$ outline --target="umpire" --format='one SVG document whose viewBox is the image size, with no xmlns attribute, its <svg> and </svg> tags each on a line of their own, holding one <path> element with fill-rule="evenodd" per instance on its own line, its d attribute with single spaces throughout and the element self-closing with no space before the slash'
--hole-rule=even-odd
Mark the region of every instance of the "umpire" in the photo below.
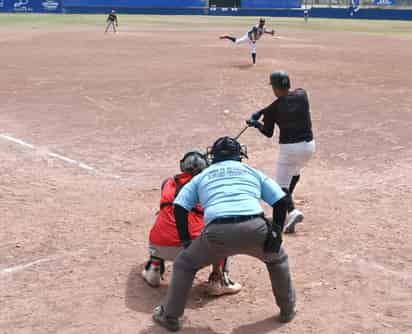
<svg viewBox="0 0 412 334">
<path fill-rule="evenodd" d="M 268 178 L 261 172 L 241 162 L 242 158 L 247 157 L 246 148 L 230 137 L 223 137 L 218 139 L 208 151 L 212 165 L 193 178 L 180 192 L 174 202 L 176 224 L 186 230 L 188 225 L 188 212 L 199 202 L 204 209 L 205 227 L 201 235 L 192 242 L 189 237 L 182 243 L 187 246 L 175 259 L 172 278 L 164 304 L 157 307 L 153 315 L 153 320 L 162 326 L 172 331 L 178 331 L 180 327 L 179 318 L 183 315 L 186 303 L 196 272 L 202 268 L 218 261 L 222 258 L 238 254 L 247 254 L 265 262 L 270 276 L 273 294 L 280 309 L 279 322 L 290 322 L 295 315 L 295 291 L 292 284 L 287 255 L 281 246 L 283 225 L 285 220 L 289 198 L 273 180 Z M 273 207 L 273 220 L 269 221 L 264 218 L 263 211 L 259 203 L 260 198 Z"/>
</svg>

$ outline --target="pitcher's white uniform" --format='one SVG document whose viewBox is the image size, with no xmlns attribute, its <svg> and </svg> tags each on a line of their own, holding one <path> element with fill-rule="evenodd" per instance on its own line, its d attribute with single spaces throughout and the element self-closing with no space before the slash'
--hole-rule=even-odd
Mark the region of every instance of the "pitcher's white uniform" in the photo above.
<svg viewBox="0 0 412 334">
<path fill-rule="evenodd" d="M 258 25 L 253 26 L 246 34 L 241 37 L 236 39 L 234 43 L 237 44 L 248 43 L 250 47 L 250 52 L 251 54 L 256 53 L 256 42 L 261 38 L 264 33 L 271 33 L 272 31 Z"/>
<path fill-rule="evenodd" d="M 260 19 L 258 24 L 252 27 L 246 34 L 239 38 L 234 37 L 229 35 L 224 35 L 220 36 L 220 39 L 227 39 L 231 41 L 236 44 L 248 43 L 250 48 L 250 53 L 252 57 L 253 64 L 256 65 L 256 45 L 257 41 L 261 38 L 264 33 L 268 33 L 269 34 L 274 35 L 274 30 L 272 29 L 269 30 L 265 28 L 265 19 Z"/>
</svg>

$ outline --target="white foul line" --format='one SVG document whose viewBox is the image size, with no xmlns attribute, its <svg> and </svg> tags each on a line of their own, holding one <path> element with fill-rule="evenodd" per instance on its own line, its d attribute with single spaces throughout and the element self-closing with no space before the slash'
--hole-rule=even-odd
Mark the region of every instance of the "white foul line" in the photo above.
<svg viewBox="0 0 412 334">
<path fill-rule="evenodd" d="M 48 262 L 67 256 L 74 256 L 82 253 L 86 251 L 87 250 L 83 248 L 76 251 L 57 254 L 30 262 L 23 264 L 16 265 L 8 268 L 0 269 L 0 274 L 9 274 L 24 270 L 25 269 L 36 265 L 41 263 Z"/>
<path fill-rule="evenodd" d="M 51 152 L 47 152 L 47 155 L 56 159 L 58 159 L 64 161 L 68 163 L 73 164 L 82 169 L 89 171 L 96 172 L 97 174 L 97 170 L 93 167 L 86 164 L 64 156 L 56 153 Z M 20 139 L 4 134 L 0 134 L 0 138 L 7 140 L 28 148 L 35 149 L 37 148 L 33 145 L 28 143 Z M 117 175 L 104 174 L 108 176 L 118 179 L 121 177 Z M 101 174 L 103 173 L 98 173 Z"/>
<path fill-rule="evenodd" d="M 34 149 L 34 146 L 23 141 L 4 134 L 0 134 L 0 137 L 6 140 L 8 140 L 21 145 L 29 148 Z"/>
<path fill-rule="evenodd" d="M 16 272 L 27 268 L 43 262 L 51 261 L 54 258 L 43 258 L 29 263 L 18 265 L 0 270 L 0 273 L 5 274 Z"/>
</svg>

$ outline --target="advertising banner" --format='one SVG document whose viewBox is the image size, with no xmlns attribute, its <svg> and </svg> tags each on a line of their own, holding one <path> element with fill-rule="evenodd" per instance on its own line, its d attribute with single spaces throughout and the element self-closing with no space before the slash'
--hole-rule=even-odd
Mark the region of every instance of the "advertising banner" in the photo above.
<svg viewBox="0 0 412 334">
<path fill-rule="evenodd" d="M 61 5 L 63 0 L 0 0 L 0 11 L 5 12 L 22 12 L 26 13 L 30 12 L 45 13 L 57 13 L 62 11 Z"/>
</svg>

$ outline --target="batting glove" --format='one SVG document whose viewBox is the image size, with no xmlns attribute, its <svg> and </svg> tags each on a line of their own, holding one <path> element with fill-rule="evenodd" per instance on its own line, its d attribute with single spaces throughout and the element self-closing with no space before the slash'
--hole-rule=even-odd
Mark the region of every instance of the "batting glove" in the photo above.
<svg viewBox="0 0 412 334">
<path fill-rule="evenodd" d="M 262 127 L 262 126 L 263 125 L 256 120 L 250 119 L 246 121 L 246 123 L 249 127 L 253 127 L 259 129 Z"/>
</svg>

